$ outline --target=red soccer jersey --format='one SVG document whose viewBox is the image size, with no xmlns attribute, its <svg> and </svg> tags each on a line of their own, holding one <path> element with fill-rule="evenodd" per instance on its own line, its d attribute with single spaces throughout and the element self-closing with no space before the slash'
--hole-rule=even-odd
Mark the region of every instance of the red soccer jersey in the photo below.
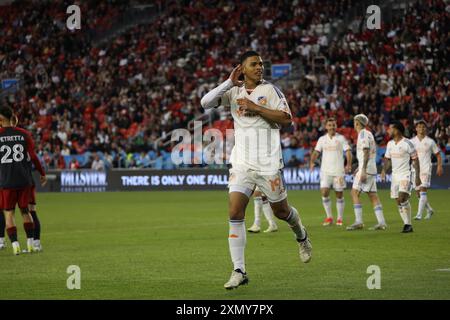
<svg viewBox="0 0 450 320">
<path fill-rule="evenodd" d="M 5 127 L 0 129 L 0 188 L 5 189 L 18 189 L 33 185 L 33 181 L 30 172 L 30 165 L 28 161 L 31 160 L 41 175 L 46 175 L 34 150 L 34 143 L 29 132 L 23 129 L 15 127 Z M 30 159 L 27 158 L 29 154 Z"/>
</svg>

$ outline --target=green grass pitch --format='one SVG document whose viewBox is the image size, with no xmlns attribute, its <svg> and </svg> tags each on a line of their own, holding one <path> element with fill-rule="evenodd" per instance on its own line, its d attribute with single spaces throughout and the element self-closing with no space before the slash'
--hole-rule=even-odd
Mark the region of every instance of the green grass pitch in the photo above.
<svg viewBox="0 0 450 320">
<path fill-rule="evenodd" d="M 414 221 L 414 234 L 401 234 L 402 223 L 394 202 L 388 198 L 388 191 L 382 191 L 381 195 L 388 226 L 388 231 L 368 231 L 367 227 L 375 224 L 375 217 L 366 196 L 363 203 L 366 231 L 346 232 L 342 227 L 322 227 L 323 209 L 318 191 L 290 191 L 289 202 L 297 207 L 308 230 L 313 244 L 313 260 L 308 264 L 301 263 L 292 233 L 283 221 L 279 222 L 280 231 L 272 234 L 248 234 L 246 256 L 247 269 L 250 279 L 249 285 L 230 291 L 224 290 L 223 285 L 228 279 L 232 268 L 228 252 L 227 193 L 214 191 L 198 192 L 145 192 L 54 194 L 38 194 L 38 210 L 43 226 L 42 240 L 44 248 L 42 253 L 13 256 L 10 245 L 0 253 L 0 299 L 271 299 L 450 299 L 450 225 L 449 190 L 431 190 L 428 196 L 436 212 L 431 221 Z M 69 275 L 66 271 L 69 265 L 78 265 L 81 269 L 81 290 L 68 290 L 65 283 Z M 367 267 L 371 265 L 378 265 L 381 270 L 381 290 L 367 290 Z M 345 224 L 353 223 L 353 213 L 350 196 L 347 190 Z M 247 213 L 247 228 L 253 222 L 253 205 L 251 200 Z M 19 238 L 24 246 L 24 232 L 19 225 Z M 414 196 L 412 202 L 414 212 L 418 199 Z"/>
</svg>

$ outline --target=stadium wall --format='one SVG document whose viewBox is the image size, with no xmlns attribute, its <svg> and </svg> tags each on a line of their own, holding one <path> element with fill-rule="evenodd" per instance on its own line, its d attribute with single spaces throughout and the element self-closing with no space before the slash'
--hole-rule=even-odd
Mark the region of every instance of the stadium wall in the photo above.
<svg viewBox="0 0 450 320">
<path fill-rule="evenodd" d="M 204 169 L 157 170 L 111 170 L 107 171 L 79 170 L 52 170 L 48 172 L 48 183 L 44 188 L 37 184 L 37 192 L 95 192 L 118 191 L 148 191 L 189 190 L 226 190 L 228 181 L 228 169 Z M 306 168 L 284 168 L 283 173 L 288 190 L 312 190 L 319 189 L 320 173 L 318 169 L 311 172 Z M 433 170 L 432 189 L 450 189 L 450 166 L 445 166 L 443 176 L 437 177 Z M 378 188 L 383 189 L 390 188 L 391 175 L 389 174 L 386 182 L 382 182 L 379 175 L 377 176 Z M 346 175 L 347 188 L 351 188 L 354 176 Z M 37 175 L 35 181 L 39 181 Z"/>
</svg>

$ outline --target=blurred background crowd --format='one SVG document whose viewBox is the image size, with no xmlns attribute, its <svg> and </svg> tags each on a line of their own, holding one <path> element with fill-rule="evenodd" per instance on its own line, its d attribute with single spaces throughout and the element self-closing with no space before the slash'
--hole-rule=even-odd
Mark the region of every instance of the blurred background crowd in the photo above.
<svg viewBox="0 0 450 320">
<path fill-rule="evenodd" d="M 170 160 L 171 149 L 170 134 L 173 129 L 189 128 L 194 119 L 203 119 L 203 129 L 216 128 L 224 132 L 232 127 L 231 115 L 222 108 L 206 112 L 199 106 L 202 95 L 228 77 L 240 53 L 249 49 L 256 50 L 270 63 L 290 63 L 299 67 L 292 70 L 294 77 L 274 81 L 284 92 L 294 116 L 294 125 L 283 129 L 282 140 L 284 159 L 287 166 L 302 167 L 308 164 L 310 151 L 323 133 L 326 117 L 337 117 L 339 132 L 355 145 L 354 115 L 364 113 L 369 117 L 371 129 L 379 146 L 377 160 L 381 160 L 388 138 L 386 128 L 391 120 L 400 120 L 406 125 L 406 136 L 414 136 L 414 120 L 425 119 L 429 126 L 429 134 L 438 144 L 446 161 L 450 159 L 449 49 L 450 3 L 443 0 L 408 1 L 402 13 L 382 22 L 382 30 L 368 30 L 361 15 L 347 19 L 349 10 L 355 5 L 355 0 L 225 1 L 80 1 L 82 16 L 82 30 L 69 31 L 66 26 L 68 0 L 51 1 L 17 1 L 0 7 L 0 79 L 19 79 L 19 85 L 13 93 L 3 92 L 1 99 L 15 110 L 19 117 L 19 125 L 33 132 L 40 158 L 47 168 L 72 169 L 145 168 L 172 169 L 176 167 Z M 154 14 L 147 23 L 133 25 L 116 34 L 107 33 L 131 7 L 145 7 L 150 2 Z M 336 33 L 333 27 L 344 21 L 346 30 Z M 229 148 L 224 148 L 224 159 Z M 107 41 L 100 41 L 107 34 Z"/>
</svg>

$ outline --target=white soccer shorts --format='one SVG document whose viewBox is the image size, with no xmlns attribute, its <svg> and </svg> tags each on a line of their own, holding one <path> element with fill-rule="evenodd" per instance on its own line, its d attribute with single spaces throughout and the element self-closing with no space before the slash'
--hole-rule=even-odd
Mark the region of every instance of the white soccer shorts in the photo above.
<svg viewBox="0 0 450 320">
<path fill-rule="evenodd" d="M 370 192 L 377 192 L 376 179 L 376 175 L 372 175 L 366 174 L 366 178 L 365 182 L 361 182 L 360 177 L 360 171 L 358 171 L 355 176 L 354 179 L 353 183 L 352 188 L 361 192 L 369 193 Z"/>
<path fill-rule="evenodd" d="M 249 198 L 257 186 L 263 194 L 268 198 L 269 202 L 279 202 L 283 200 L 287 197 L 287 192 L 283 177 L 282 170 L 272 174 L 262 174 L 253 170 L 243 171 L 231 168 L 229 171 L 230 172 L 228 185 L 229 189 L 229 193 L 234 192 L 239 192 L 244 194 Z"/>
<path fill-rule="evenodd" d="M 421 172 L 420 175 L 421 185 L 417 186 L 415 182 L 415 172 L 413 172 L 412 177 L 412 183 L 415 190 L 419 191 L 421 187 L 428 188 L 430 188 L 431 184 L 431 170 L 427 172 Z"/>
<path fill-rule="evenodd" d="M 393 199 L 397 199 L 399 195 L 400 192 L 405 193 L 409 195 L 411 194 L 412 186 L 412 174 L 406 174 L 400 175 L 392 174 L 391 189 L 391 198 Z"/>
<path fill-rule="evenodd" d="M 320 173 L 320 187 L 321 189 L 326 188 L 330 189 L 331 188 L 338 192 L 342 192 L 345 188 L 346 184 L 344 176 L 334 176 Z"/>
</svg>

